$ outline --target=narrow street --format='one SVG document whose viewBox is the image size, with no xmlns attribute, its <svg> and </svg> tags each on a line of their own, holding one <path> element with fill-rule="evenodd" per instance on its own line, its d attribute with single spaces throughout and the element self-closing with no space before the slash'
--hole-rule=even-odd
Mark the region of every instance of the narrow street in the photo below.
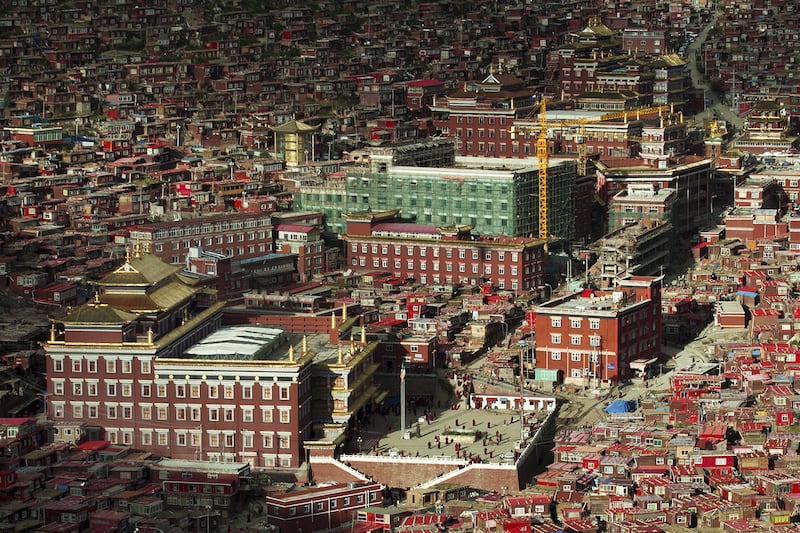
<svg viewBox="0 0 800 533">
<path fill-rule="evenodd" d="M 714 114 L 723 119 L 740 131 L 743 126 L 743 121 L 739 115 L 718 98 L 711 85 L 711 80 L 706 78 L 703 71 L 698 67 L 698 61 L 702 62 L 702 45 L 707 39 L 709 34 L 716 24 L 717 20 L 721 13 L 716 10 L 710 20 L 699 33 L 696 39 L 687 46 L 685 57 L 690 73 L 693 87 L 704 89 L 705 100 L 708 106 L 704 112 L 697 115 L 696 119 L 699 125 L 705 119 L 713 118 Z"/>
</svg>

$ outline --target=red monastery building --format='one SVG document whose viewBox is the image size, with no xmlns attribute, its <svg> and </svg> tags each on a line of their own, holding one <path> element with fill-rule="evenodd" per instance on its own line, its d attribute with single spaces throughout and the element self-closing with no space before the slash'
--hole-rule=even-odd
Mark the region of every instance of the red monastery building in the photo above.
<svg viewBox="0 0 800 533">
<path fill-rule="evenodd" d="M 361 212 L 344 215 L 347 222 L 347 234 L 343 236 L 346 250 L 346 262 L 351 268 L 388 271 L 400 279 L 413 278 L 422 284 L 469 285 L 476 286 L 488 282 L 501 289 L 532 291 L 543 284 L 544 240 L 519 237 L 479 237 L 471 234 L 472 226 L 461 226 L 445 228 L 409 223 L 400 223 L 393 221 L 399 210 L 380 212 Z"/>
<path fill-rule="evenodd" d="M 262 257 L 273 252 L 273 232 L 272 217 L 270 213 L 239 213 L 210 216 L 205 216 L 186 220 L 139 225 L 130 230 L 130 239 L 139 242 L 147 249 L 167 263 L 180 264 L 185 262 L 191 247 L 201 247 L 206 250 L 234 257 L 240 260 Z"/>
<path fill-rule="evenodd" d="M 373 380 L 376 343 L 350 342 L 346 350 L 336 344 L 344 318 L 330 317 L 330 330 L 310 340 L 277 327 L 252 324 L 222 327 L 223 302 L 216 302 L 213 290 L 200 286 L 178 266 L 167 265 L 152 254 L 135 253 L 125 264 L 99 282 L 95 300 L 75 309 L 53 325 L 45 348 L 47 369 L 47 417 L 54 425 L 56 442 L 77 442 L 84 434 L 176 459 L 198 459 L 229 463 L 250 463 L 252 467 L 297 473 L 306 455 L 304 447 L 313 446 L 318 454 L 332 454 L 335 443 L 345 437 L 351 418 L 371 408 L 379 391 Z"/>
<path fill-rule="evenodd" d="M 635 377 L 635 368 L 642 368 L 660 359 L 662 330 L 661 317 L 661 277 L 631 276 L 619 279 L 615 290 L 605 291 L 588 289 L 549 301 L 535 309 L 536 353 L 537 376 L 550 373 L 557 377 L 553 380 L 585 386 L 610 386 Z"/>
<path fill-rule="evenodd" d="M 526 87 L 524 81 L 510 74 L 496 74 L 492 73 L 480 82 L 467 83 L 464 87 L 445 96 L 434 98 L 430 107 L 435 127 L 445 135 L 456 139 L 458 155 L 471 156 L 512 157 L 528 157 L 535 154 L 535 135 L 524 141 L 513 140 L 510 130 L 517 120 L 526 118 L 537 104 L 539 99 L 536 92 Z"/>
</svg>

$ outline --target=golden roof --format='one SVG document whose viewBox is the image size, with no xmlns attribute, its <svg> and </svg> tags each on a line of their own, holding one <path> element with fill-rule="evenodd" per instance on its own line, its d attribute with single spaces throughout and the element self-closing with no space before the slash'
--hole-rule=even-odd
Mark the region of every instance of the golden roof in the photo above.
<svg viewBox="0 0 800 533">
<path fill-rule="evenodd" d="M 115 286 L 149 286 L 154 285 L 166 278 L 180 271 L 183 267 L 179 265 L 169 265 L 156 256 L 148 253 L 146 253 L 132 258 L 116 270 L 96 283 L 100 286 L 106 287 Z"/>
<path fill-rule="evenodd" d="M 677 67 L 682 66 L 686 64 L 685 60 L 675 53 L 662 54 L 658 59 L 651 63 L 652 66 L 656 68 L 662 66 L 673 67 Z"/>
<path fill-rule="evenodd" d="M 102 302 L 119 309 L 124 309 L 130 312 L 143 313 L 157 312 L 163 309 L 146 293 L 105 293 L 100 297 Z"/>
<path fill-rule="evenodd" d="M 148 296 L 162 309 L 169 309 L 191 298 L 196 292 L 195 288 L 185 285 L 177 281 L 172 281 L 151 292 Z"/>
<path fill-rule="evenodd" d="M 138 318 L 138 314 L 119 309 L 104 303 L 90 302 L 68 313 L 61 321 L 63 324 L 105 324 L 110 325 L 117 324 L 122 325 L 130 323 Z"/>
<path fill-rule="evenodd" d="M 319 130 L 319 126 L 312 126 L 297 120 L 292 120 L 278 126 L 269 126 L 272 131 L 280 133 L 287 133 L 285 134 L 312 132 Z"/>
</svg>

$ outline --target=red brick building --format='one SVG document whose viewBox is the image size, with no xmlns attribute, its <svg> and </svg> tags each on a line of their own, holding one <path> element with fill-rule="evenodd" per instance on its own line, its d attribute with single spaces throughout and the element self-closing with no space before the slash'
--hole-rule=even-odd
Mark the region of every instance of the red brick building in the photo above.
<svg viewBox="0 0 800 533">
<path fill-rule="evenodd" d="M 238 462 L 228 463 L 215 463 L 204 461 L 162 459 L 150 466 L 152 481 L 162 486 L 167 506 L 172 507 L 216 509 L 226 512 L 236 512 L 246 500 L 241 490 L 249 487 L 251 464 Z"/>
<path fill-rule="evenodd" d="M 409 81 L 406 85 L 406 107 L 410 110 L 421 115 L 425 115 L 429 113 L 428 106 L 432 105 L 435 97 L 444 95 L 446 91 L 445 83 L 441 80 L 427 79 Z"/>
<path fill-rule="evenodd" d="M 635 361 L 647 361 L 660 358 L 662 329 L 661 318 L 661 277 L 631 276 L 619 280 L 615 290 L 603 291 L 589 289 L 547 302 L 535 309 L 537 374 L 557 373 L 559 381 L 585 386 L 598 385 L 610 386 L 635 376 L 630 364 Z"/>
<path fill-rule="evenodd" d="M 253 324 L 222 328 L 223 302 L 215 302 L 177 266 L 167 265 L 151 254 L 137 253 L 118 269 L 101 280 L 95 300 L 71 311 L 52 328 L 45 346 L 47 371 L 47 415 L 56 427 L 55 440 L 74 443 L 90 430 L 103 439 L 177 459 L 201 459 L 226 463 L 250 463 L 251 467 L 295 473 L 305 457 L 303 446 L 323 435 L 314 428 L 314 422 L 333 422 L 325 431 L 347 432 L 349 419 L 370 406 L 379 389 L 372 381 L 375 344 L 351 342 L 346 355 L 328 341 L 338 339 L 337 317 L 331 317 L 328 335 L 313 344 L 281 328 Z"/>
<path fill-rule="evenodd" d="M 297 269 L 299 276 L 299 281 L 304 282 L 311 281 L 314 275 L 321 274 L 327 269 L 324 243 L 321 236 L 321 230 L 314 226 L 303 224 L 279 224 L 276 228 L 275 248 L 277 253 L 284 254 L 293 254 L 297 256 Z"/>
<path fill-rule="evenodd" d="M 535 135 L 528 135 L 526 139 L 513 139 L 510 130 L 517 119 L 526 118 L 538 103 L 538 99 L 534 91 L 525 87 L 523 80 L 507 74 L 491 74 L 482 81 L 468 84 L 458 91 L 439 98 L 435 98 L 430 106 L 435 127 L 444 134 L 456 139 L 456 150 L 458 155 L 500 157 L 529 157 L 535 154 Z"/>
<path fill-rule="evenodd" d="M 62 141 L 63 131 L 61 126 L 56 126 L 44 124 L 39 124 L 28 127 L 9 127 L 5 129 L 7 135 L 9 140 L 25 142 L 29 147 L 39 147 L 47 149 L 60 149 L 62 145 Z"/>
<path fill-rule="evenodd" d="M 206 250 L 234 257 L 239 260 L 248 259 L 264 256 L 273 251 L 273 227 L 270 213 L 237 213 L 202 217 L 185 220 L 142 225 L 130 229 L 130 238 L 167 263 L 184 264 L 192 247 L 201 247 Z"/>
<path fill-rule="evenodd" d="M 398 210 L 380 212 L 364 212 L 345 215 L 347 222 L 347 234 L 343 236 L 346 252 L 346 263 L 350 268 L 388 271 L 400 279 L 413 278 L 423 284 L 457 284 L 475 286 L 488 282 L 501 289 L 529 292 L 543 285 L 544 240 L 520 237 L 478 237 L 471 234 L 471 226 L 460 226 L 452 228 L 438 228 L 425 225 L 393 222 Z"/>
<path fill-rule="evenodd" d="M 436 334 L 424 335 L 417 334 L 412 336 L 382 335 L 376 335 L 382 340 L 376 350 L 377 359 L 381 364 L 381 370 L 388 373 L 398 373 L 404 361 L 408 362 L 409 373 L 432 373 L 435 366 L 442 367 L 442 360 L 437 363 L 436 358 L 438 344 Z"/>
<path fill-rule="evenodd" d="M 622 50 L 631 52 L 635 51 L 642 54 L 658 55 L 666 52 L 669 48 L 667 40 L 667 33 L 665 30 L 642 28 L 625 28 L 622 32 L 621 40 Z"/>
<path fill-rule="evenodd" d="M 326 486 L 320 486 L 294 491 L 279 495 L 266 497 L 266 511 L 269 524 L 278 528 L 280 532 L 299 531 L 334 531 L 356 519 L 357 513 L 368 507 L 382 506 L 382 486 L 378 483 L 337 483 Z"/>
<path fill-rule="evenodd" d="M 221 300 L 230 300 L 243 297 L 250 287 L 250 273 L 242 268 L 238 261 L 234 261 L 230 256 L 204 250 L 199 247 L 191 247 L 186 260 L 186 271 L 214 280 L 210 282 L 217 291 L 217 297 Z"/>
</svg>

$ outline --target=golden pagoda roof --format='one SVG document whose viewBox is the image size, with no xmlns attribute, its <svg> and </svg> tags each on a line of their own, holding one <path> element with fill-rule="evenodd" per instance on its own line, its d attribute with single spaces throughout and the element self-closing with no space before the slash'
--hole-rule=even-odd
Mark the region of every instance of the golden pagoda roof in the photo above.
<svg viewBox="0 0 800 533">
<path fill-rule="evenodd" d="M 169 309 L 192 297 L 197 291 L 197 289 L 183 284 L 177 281 L 172 281 L 149 293 L 150 298 L 162 309 Z"/>
<path fill-rule="evenodd" d="M 678 67 L 686 65 L 686 61 L 679 55 L 675 53 L 666 53 L 668 54 L 663 54 L 649 64 L 654 68 L 663 67 Z"/>
<path fill-rule="evenodd" d="M 271 130 L 275 132 L 288 134 L 293 133 L 298 133 L 313 132 L 318 130 L 320 126 L 312 126 L 296 119 L 277 126 L 269 126 Z"/>
<path fill-rule="evenodd" d="M 123 309 L 135 313 L 149 313 L 159 311 L 163 309 L 153 300 L 149 294 L 145 293 L 106 293 L 100 296 L 101 301 L 118 309 Z"/>
<path fill-rule="evenodd" d="M 145 253 L 131 258 L 124 264 L 101 280 L 97 282 L 97 285 L 105 287 L 120 286 L 149 286 L 154 285 L 166 278 L 180 271 L 183 267 L 179 265 L 171 265 L 164 262 L 156 256 L 148 253 Z"/>
<path fill-rule="evenodd" d="M 105 303 L 90 302 L 69 312 L 61 321 L 63 324 L 93 324 L 122 325 L 130 323 L 138 318 L 138 314 L 119 309 Z"/>
<path fill-rule="evenodd" d="M 586 27 L 579 32 L 582 36 L 593 35 L 599 37 L 610 37 L 617 33 L 609 28 L 609 27 L 602 23 L 599 17 L 592 17 L 589 21 Z"/>
</svg>

